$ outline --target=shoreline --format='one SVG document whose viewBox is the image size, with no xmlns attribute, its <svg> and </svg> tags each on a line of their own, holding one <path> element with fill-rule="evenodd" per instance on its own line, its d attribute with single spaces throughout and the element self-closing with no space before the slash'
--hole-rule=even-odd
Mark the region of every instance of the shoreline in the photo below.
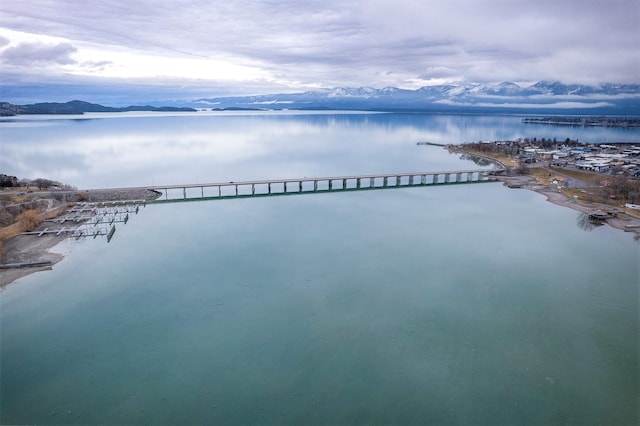
<svg viewBox="0 0 640 426">
<path fill-rule="evenodd" d="M 517 189 L 521 188 L 530 190 L 545 196 L 547 202 L 587 214 L 592 214 L 598 211 L 616 211 L 624 214 L 626 219 L 621 218 L 616 214 L 600 221 L 614 228 L 622 231 L 635 233 L 636 237 L 640 240 L 640 211 L 632 213 L 613 206 L 593 201 L 580 203 L 569 195 L 559 190 L 556 184 L 545 183 L 533 175 L 523 174 L 511 176 L 499 175 L 495 178 L 509 188 Z M 448 145 L 449 151 L 487 160 L 507 170 L 511 167 L 515 167 L 520 164 L 512 159 L 468 150 L 458 145 Z M 562 175 L 562 171 L 554 170 L 554 174 Z M 542 168 L 550 170 L 547 166 Z"/>
<path fill-rule="evenodd" d="M 12 283 L 19 279 L 37 272 L 51 270 L 53 266 L 64 258 L 63 254 L 52 250 L 68 237 L 64 236 L 50 236 L 44 237 L 33 235 L 18 235 L 5 241 L 7 252 L 5 266 L 13 263 L 13 267 L 0 269 L 0 288 Z M 601 206 L 597 203 L 581 204 L 552 186 L 541 183 L 531 176 L 523 175 L 519 176 L 500 176 L 496 178 L 506 187 L 531 190 L 546 197 L 546 201 L 556 205 L 587 214 L 599 209 L 611 209 L 613 206 Z M 638 217 L 625 212 L 626 219 L 617 217 L 607 218 L 602 222 L 616 229 L 628 232 L 632 232 L 640 237 L 640 211 Z M 132 195 L 141 195 L 119 190 L 99 190 L 93 192 L 95 198 L 91 201 L 109 201 L 130 199 Z M 143 194 L 145 199 L 154 199 L 157 194 L 148 194 Z M 35 266 L 28 266 L 28 264 L 38 264 Z M 99 193 L 101 197 L 95 197 Z"/>
<path fill-rule="evenodd" d="M 19 235 L 7 241 L 7 252 L 12 251 L 17 252 L 17 257 L 18 261 L 14 264 L 44 263 L 43 265 L 33 266 L 18 266 L 5 269 L 0 269 L 0 288 L 12 283 L 20 278 L 30 275 L 37 272 L 51 270 L 55 264 L 59 262 L 64 258 L 63 254 L 52 250 L 68 237 L 62 236 L 53 236 L 41 237 L 30 235 Z"/>
<path fill-rule="evenodd" d="M 0 288 L 12 283 L 19 279 L 37 272 L 51 270 L 53 266 L 64 258 L 63 254 L 52 250 L 69 237 L 64 235 L 50 235 L 44 236 L 19 234 L 3 241 L 6 252 L 2 264 L 5 268 L 0 268 Z M 95 202 L 108 202 L 130 200 L 152 200 L 160 196 L 157 192 L 144 189 L 125 190 L 119 189 L 102 189 L 87 191 L 74 191 L 67 194 L 81 197 L 82 201 Z M 45 228 L 54 229 L 63 227 L 63 225 L 54 226 L 49 222 L 43 222 L 35 230 L 40 231 Z M 67 213 L 65 208 L 54 217 L 60 217 Z M 59 209 L 62 203 L 52 209 Z"/>
<path fill-rule="evenodd" d="M 552 186 L 539 183 L 534 177 L 528 176 L 517 176 L 511 177 L 501 176 L 496 179 L 502 182 L 506 187 L 513 184 L 522 185 L 512 188 L 517 189 L 526 189 L 545 196 L 547 202 L 576 211 L 588 214 L 598 210 L 610 210 L 615 208 L 609 205 L 600 205 L 599 203 L 581 204 L 567 195 L 556 189 Z M 627 212 L 623 212 L 628 219 L 623 219 L 619 217 L 610 217 L 601 221 L 615 229 L 634 233 L 640 236 L 640 211 L 638 216 L 631 215 Z"/>
</svg>

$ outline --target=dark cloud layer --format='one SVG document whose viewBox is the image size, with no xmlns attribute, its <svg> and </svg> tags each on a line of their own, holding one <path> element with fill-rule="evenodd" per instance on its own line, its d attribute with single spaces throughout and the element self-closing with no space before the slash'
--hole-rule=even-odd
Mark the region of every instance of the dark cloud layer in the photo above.
<svg viewBox="0 0 640 426">
<path fill-rule="evenodd" d="M 20 43 L 14 47 L 10 47 L 4 50 L 0 55 L 0 59 L 7 65 L 13 65 L 29 67 L 32 66 L 40 66 L 49 64 L 68 65 L 77 62 L 72 58 L 72 54 L 78 50 L 71 45 L 66 43 L 53 44 L 33 43 Z"/>
</svg>

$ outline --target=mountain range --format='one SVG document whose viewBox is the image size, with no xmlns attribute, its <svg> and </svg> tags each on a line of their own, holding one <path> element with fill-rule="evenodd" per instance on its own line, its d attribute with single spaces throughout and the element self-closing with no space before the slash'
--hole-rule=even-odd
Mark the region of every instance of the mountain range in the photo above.
<svg viewBox="0 0 640 426">
<path fill-rule="evenodd" d="M 198 108 L 314 109 L 376 110 L 391 111 L 405 110 L 410 111 L 446 111 L 457 110 L 484 111 L 489 110 L 520 111 L 583 110 L 587 112 L 615 114 L 640 114 L 640 84 L 605 84 L 597 86 L 566 84 L 556 82 L 544 81 L 524 87 L 514 83 L 449 85 L 429 86 L 414 90 L 401 89 L 392 87 L 377 89 L 368 87 L 354 88 L 337 88 L 299 93 L 233 97 L 204 98 L 188 102 L 177 101 L 180 105 Z"/>
<path fill-rule="evenodd" d="M 132 106 L 120 108 L 108 107 L 81 101 L 74 101 L 63 103 L 39 103 L 28 105 L 15 105 L 0 101 L 0 115 L 31 114 L 80 114 L 86 112 L 162 111 L 191 111 L 198 109 L 232 110 L 239 109 L 273 110 L 280 109 L 325 110 L 403 111 L 452 112 L 563 113 L 598 115 L 640 115 L 640 84 L 602 84 L 597 86 L 569 84 L 552 81 L 543 81 L 530 85 L 523 86 L 509 82 L 490 84 L 469 84 L 428 86 L 413 90 L 390 87 L 379 89 L 367 87 L 326 89 L 299 93 L 203 98 L 192 100 L 180 99 L 148 102 L 146 106 Z"/>
</svg>

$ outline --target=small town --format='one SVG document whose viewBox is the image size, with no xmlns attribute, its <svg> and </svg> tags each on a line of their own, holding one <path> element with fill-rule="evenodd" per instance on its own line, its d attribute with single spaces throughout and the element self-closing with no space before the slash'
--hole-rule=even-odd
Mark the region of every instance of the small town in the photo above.
<svg viewBox="0 0 640 426">
<path fill-rule="evenodd" d="M 624 218 L 630 220 L 639 216 L 640 204 L 640 145 L 626 143 L 584 144 L 568 139 L 561 143 L 553 140 L 533 138 L 511 141 L 478 142 L 447 146 L 450 152 L 460 153 L 481 165 L 495 160 L 500 163 L 507 169 L 507 175 L 502 179 L 509 188 L 526 187 L 545 194 L 549 200 L 587 213 L 590 220 L 605 221 L 613 226 L 630 231 L 638 229 L 634 219 L 631 223 L 614 223 L 617 219 Z"/>
<path fill-rule="evenodd" d="M 623 175 L 635 178 L 640 177 L 640 144 L 618 143 L 584 144 L 568 139 L 563 142 L 545 139 L 530 139 L 526 138 L 512 141 L 479 142 L 463 144 L 464 150 L 469 150 L 483 152 L 489 154 L 499 154 L 517 159 L 519 163 L 533 165 L 542 162 L 549 166 L 614 175 Z"/>
</svg>

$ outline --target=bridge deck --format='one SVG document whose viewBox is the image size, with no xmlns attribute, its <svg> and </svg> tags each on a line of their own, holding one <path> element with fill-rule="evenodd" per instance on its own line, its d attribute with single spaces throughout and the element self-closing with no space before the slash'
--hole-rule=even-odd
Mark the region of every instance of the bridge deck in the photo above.
<svg viewBox="0 0 640 426">
<path fill-rule="evenodd" d="M 163 185 L 154 185 L 143 188 L 162 193 L 165 197 L 161 197 L 153 202 L 222 198 L 250 197 L 254 196 L 322 192 L 348 190 L 359 190 L 443 184 L 459 184 L 483 182 L 489 180 L 490 175 L 501 173 L 504 169 L 469 169 L 464 170 L 371 174 L 318 177 L 283 178 L 260 180 L 236 181 Z M 174 195 L 176 190 L 182 190 L 178 197 Z M 200 189 L 199 193 L 194 194 L 192 189 Z M 216 192 L 210 193 L 212 187 Z M 168 196 L 172 191 L 172 199 Z"/>
<path fill-rule="evenodd" d="M 364 180 L 369 179 L 417 176 L 449 175 L 475 173 L 487 173 L 492 174 L 502 171 L 502 169 L 472 169 L 468 170 L 462 170 L 427 172 L 399 173 L 374 174 L 319 177 L 288 178 L 244 181 L 234 181 L 187 184 L 159 185 L 148 186 L 143 188 L 154 190 L 178 189 L 187 188 L 214 187 L 220 186 L 251 185 L 261 185 L 279 183 L 316 182 L 347 180 L 351 181 L 359 179 Z"/>
</svg>

